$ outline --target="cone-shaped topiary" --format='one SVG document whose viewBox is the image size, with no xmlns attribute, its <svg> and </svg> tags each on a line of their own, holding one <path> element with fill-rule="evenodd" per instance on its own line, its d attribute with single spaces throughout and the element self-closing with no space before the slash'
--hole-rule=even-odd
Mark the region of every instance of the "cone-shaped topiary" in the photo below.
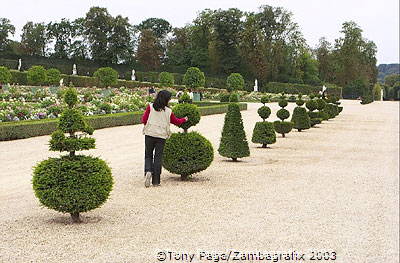
<svg viewBox="0 0 400 263">
<path fill-rule="evenodd" d="M 321 119 L 318 112 L 313 112 L 317 109 L 318 105 L 316 101 L 312 99 L 306 102 L 306 108 L 310 111 L 306 114 L 308 114 L 310 118 L 310 123 L 311 127 L 313 127 L 317 124 L 320 124 L 322 121 L 322 117 Z"/>
<path fill-rule="evenodd" d="M 237 159 L 249 156 L 250 154 L 249 148 L 244 129 L 242 118 L 240 111 L 239 105 L 235 103 L 230 103 L 228 106 L 228 111 L 225 116 L 224 124 L 222 134 L 218 151 L 220 155 L 228 158 L 232 158 L 233 161 L 237 161 Z"/>
<path fill-rule="evenodd" d="M 181 175 L 181 180 L 187 180 L 191 175 L 204 170 L 209 167 L 213 160 L 214 156 L 214 151 L 210 142 L 203 136 L 196 132 L 188 132 L 187 130 L 191 127 L 199 123 L 200 119 L 200 113 L 196 105 L 183 103 L 185 104 L 177 104 L 173 109 L 174 114 L 179 118 L 188 117 L 188 121 L 179 127 L 184 129 L 184 133 L 174 133 L 165 143 L 163 157 L 163 167 L 170 172 Z"/>
<path fill-rule="evenodd" d="M 289 133 L 292 129 L 294 124 L 292 122 L 284 121 L 284 120 L 289 118 L 290 116 L 290 114 L 288 110 L 284 109 L 288 104 L 288 103 L 285 98 L 282 98 L 279 102 L 279 106 L 282 108 L 278 110 L 276 116 L 282 121 L 275 121 L 274 124 L 274 128 L 276 132 L 282 135 L 282 137 L 285 137 L 285 134 Z"/>
<path fill-rule="evenodd" d="M 47 207 L 63 213 L 70 213 L 74 222 L 80 222 L 80 213 L 94 209 L 102 205 L 108 198 L 113 186 L 113 180 L 110 169 L 104 161 L 98 158 L 81 155 L 75 155 L 75 151 L 87 150 L 95 148 L 95 139 L 86 136 L 93 134 L 94 129 L 86 123 L 80 111 L 76 109 L 77 100 L 77 93 L 75 89 L 69 88 L 65 93 L 64 100 L 68 107 L 61 115 L 57 130 L 52 134 L 50 142 L 50 151 L 69 151 L 69 155 L 58 158 L 53 158 L 40 162 L 34 169 L 34 173 L 32 182 L 34 191 L 41 204 Z M 65 136 L 66 132 L 70 136 Z"/>
<path fill-rule="evenodd" d="M 303 130 L 311 128 L 310 119 L 305 108 L 304 108 L 300 106 L 304 104 L 304 102 L 301 97 L 301 94 L 299 94 L 298 101 L 297 99 L 296 104 L 299 106 L 295 108 L 293 112 L 291 121 L 294 123 L 294 128 L 298 130 L 300 132 Z"/>
<path fill-rule="evenodd" d="M 273 123 L 268 122 L 264 121 L 269 117 L 271 113 L 271 109 L 267 106 L 263 106 L 258 109 L 258 112 L 259 116 L 264 120 L 261 122 L 257 122 L 254 128 L 252 138 L 252 142 L 262 144 L 262 148 L 267 148 L 267 144 L 272 144 L 276 142 L 276 134 L 274 128 Z"/>
</svg>

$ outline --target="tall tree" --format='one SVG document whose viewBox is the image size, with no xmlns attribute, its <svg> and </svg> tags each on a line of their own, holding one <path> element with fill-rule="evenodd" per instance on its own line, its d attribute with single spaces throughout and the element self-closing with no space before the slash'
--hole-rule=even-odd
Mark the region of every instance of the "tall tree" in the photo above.
<svg viewBox="0 0 400 263">
<path fill-rule="evenodd" d="M 11 24 L 10 20 L 6 18 L 0 18 L 0 51 L 3 51 L 7 49 L 10 43 L 10 40 L 7 38 L 11 35 L 14 35 L 15 31 L 15 27 Z"/>
<path fill-rule="evenodd" d="M 74 32 L 74 28 L 71 22 L 67 19 L 63 19 L 59 22 L 52 22 L 47 25 L 48 35 L 48 39 L 51 41 L 55 41 L 54 48 L 54 52 L 51 56 L 58 58 L 69 58 Z"/>
<path fill-rule="evenodd" d="M 140 35 L 138 48 L 136 56 L 137 61 L 148 71 L 156 70 L 160 67 L 163 54 L 161 46 L 158 38 L 154 34 L 151 30 L 143 30 Z"/>
<path fill-rule="evenodd" d="M 184 72 L 187 68 L 191 67 L 190 38 L 190 30 L 189 25 L 182 28 L 173 28 L 173 34 L 172 38 L 168 41 L 167 46 L 166 61 L 166 65 L 171 68 L 178 72 Z"/>
<path fill-rule="evenodd" d="M 129 61 L 133 55 L 132 31 L 132 26 L 130 25 L 127 17 L 125 18 L 119 15 L 113 19 L 112 24 L 112 31 L 109 42 L 109 52 L 111 56 L 111 63 L 117 63 Z"/>
<path fill-rule="evenodd" d="M 333 82 L 334 80 L 333 64 L 332 47 L 330 43 L 324 37 L 319 40 L 319 44 L 315 50 L 315 54 L 317 58 L 319 65 L 319 77 L 322 81 L 329 82 Z"/>
<path fill-rule="evenodd" d="M 172 28 L 172 27 L 168 21 L 164 19 L 158 18 L 148 18 L 140 23 L 137 27 L 139 31 L 147 30 L 151 30 L 156 37 L 160 39 L 161 39 L 165 38 L 167 34 L 171 32 Z"/>
<path fill-rule="evenodd" d="M 109 14 L 106 8 L 92 7 L 86 15 L 84 22 L 85 34 L 88 39 L 90 47 L 92 59 L 103 62 L 111 61 L 111 55 L 108 48 L 109 44 L 109 40 L 111 36 L 112 32 L 113 17 Z"/>
<path fill-rule="evenodd" d="M 24 53 L 28 55 L 35 55 L 44 56 L 46 53 L 47 36 L 46 27 L 43 23 L 37 23 L 29 22 L 24 25 L 22 30 L 21 41 L 21 46 Z"/>
</svg>

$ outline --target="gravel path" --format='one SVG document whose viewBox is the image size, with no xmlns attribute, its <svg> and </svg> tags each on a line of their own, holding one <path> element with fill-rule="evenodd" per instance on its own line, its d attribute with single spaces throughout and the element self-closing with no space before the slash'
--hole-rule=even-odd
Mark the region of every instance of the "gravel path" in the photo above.
<svg viewBox="0 0 400 263">
<path fill-rule="evenodd" d="M 216 154 L 212 166 L 200 174 L 191 182 L 179 182 L 179 177 L 164 171 L 162 178 L 162 187 L 145 189 L 142 176 L 144 141 L 140 125 L 96 130 L 97 149 L 89 152 L 108 161 L 112 168 L 116 183 L 110 199 L 103 207 L 83 215 L 84 223 L 77 225 L 71 224 L 68 216 L 40 207 L 31 188 L 32 166 L 40 160 L 59 155 L 47 151 L 48 136 L 0 143 L 0 234 L 0 262 L 157 262 L 156 257 L 160 250 L 197 253 L 194 262 L 213 262 L 199 260 L 199 251 L 216 252 L 228 252 L 232 249 L 244 252 L 288 251 L 295 250 L 311 256 L 311 251 L 333 251 L 337 253 L 337 262 L 399 262 L 399 104 L 395 102 L 377 102 L 364 106 L 355 101 L 343 101 L 344 111 L 339 117 L 304 132 L 293 131 L 268 149 L 261 149 L 250 142 L 251 156 L 237 163 L 230 162 Z M 205 116 L 195 129 L 208 138 L 217 150 L 224 115 Z M 259 119 L 255 110 L 261 105 L 249 104 L 249 110 L 242 112 L 249 142 L 255 122 Z M 271 104 L 273 117 L 278 108 L 277 104 Z"/>
</svg>

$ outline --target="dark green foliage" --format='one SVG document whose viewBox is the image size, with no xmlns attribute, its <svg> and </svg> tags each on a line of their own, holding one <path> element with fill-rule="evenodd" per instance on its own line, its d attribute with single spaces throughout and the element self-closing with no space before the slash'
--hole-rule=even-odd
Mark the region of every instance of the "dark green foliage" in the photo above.
<svg viewBox="0 0 400 263">
<path fill-rule="evenodd" d="M 118 72 L 112 68 L 110 67 L 103 67 L 96 70 L 96 71 L 93 76 L 94 76 L 102 87 L 108 87 L 116 84 L 118 79 Z"/>
<path fill-rule="evenodd" d="M 299 98 L 296 102 L 297 105 L 300 106 L 304 105 L 305 101 L 304 103 L 304 100 L 300 99 Z"/>
<path fill-rule="evenodd" d="M 268 96 L 262 96 L 261 99 L 261 103 L 265 105 L 267 103 L 270 101 L 270 97 Z"/>
<path fill-rule="evenodd" d="M 283 121 L 284 120 L 290 117 L 290 115 L 289 111 L 283 108 L 281 110 L 280 108 L 277 112 L 277 114 L 276 114 L 279 119 Z"/>
<path fill-rule="evenodd" d="M 213 160 L 214 156 L 213 148 L 210 142 L 203 136 L 196 132 L 191 132 L 187 133 L 175 133 L 167 140 L 164 148 L 163 167 L 172 173 L 181 175 L 183 180 L 187 179 L 188 176 L 202 171 L 209 167 Z"/>
<path fill-rule="evenodd" d="M 288 100 L 290 102 L 296 102 L 297 99 L 296 98 L 294 95 L 291 95 Z"/>
<path fill-rule="evenodd" d="M 61 73 L 58 69 L 52 68 L 47 70 L 47 80 L 50 85 L 58 85 L 61 79 Z"/>
<path fill-rule="evenodd" d="M 316 110 L 318 106 L 316 101 L 314 100 L 310 100 L 306 102 L 306 107 L 309 111 L 313 112 L 312 111 Z"/>
<path fill-rule="evenodd" d="M 293 122 L 281 121 L 276 121 L 272 124 L 274 124 L 274 128 L 276 132 L 282 135 L 282 137 L 285 137 L 285 134 L 289 133 L 293 128 L 294 123 Z"/>
<path fill-rule="evenodd" d="M 338 113 L 341 113 L 343 109 L 344 108 L 339 106 L 338 109 Z"/>
<path fill-rule="evenodd" d="M 295 123 L 293 127 L 299 131 L 306 130 L 304 129 L 308 129 L 311 127 L 310 120 L 310 119 L 305 108 L 301 107 L 296 107 L 293 112 L 291 122 Z"/>
<path fill-rule="evenodd" d="M 327 103 L 325 106 L 324 110 L 323 110 L 327 115 L 328 119 L 331 119 L 337 116 L 338 112 L 337 106 L 330 103 Z"/>
<path fill-rule="evenodd" d="M 265 119 L 266 119 L 270 116 L 271 112 L 271 109 L 270 108 L 266 106 L 263 106 L 259 108 L 257 112 L 260 117 L 265 121 Z"/>
<path fill-rule="evenodd" d="M 319 85 L 316 86 L 303 84 L 285 83 L 274 82 L 270 82 L 263 85 L 260 90 L 261 92 L 276 93 L 280 93 L 284 92 L 286 94 L 299 94 L 299 93 L 307 95 L 309 94 L 318 93 L 322 87 Z M 332 94 L 334 94 L 340 96 L 341 92 L 342 92 L 342 88 L 334 85 L 327 85 L 327 93 Z M 295 97 L 290 96 L 288 100 L 290 101 L 288 102 L 295 102 Z"/>
<path fill-rule="evenodd" d="M 78 94 L 76 90 L 71 88 L 67 90 L 63 90 L 63 94 L 60 95 L 63 96 L 65 102 L 68 106 L 70 108 L 74 107 L 74 105 L 76 105 L 78 101 Z"/>
<path fill-rule="evenodd" d="M 192 103 L 192 100 L 187 92 L 184 92 L 180 98 L 178 100 L 179 103 Z"/>
<path fill-rule="evenodd" d="M 47 76 L 45 68 L 42 66 L 33 66 L 28 70 L 27 74 L 27 78 L 28 84 L 33 85 L 42 85 L 46 83 L 47 81 Z"/>
<path fill-rule="evenodd" d="M 193 104 L 184 103 L 182 104 L 177 104 L 173 109 L 175 116 L 179 118 L 188 117 L 188 121 L 183 124 L 179 127 L 187 131 L 187 129 L 198 124 L 200 120 L 200 114 L 199 110 L 197 106 Z"/>
<path fill-rule="evenodd" d="M 364 104 L 368 104 L 373 102 L 374 101 L 373 98 L 372 94 L 367 94 L 369 95 L 362 96 L 361 101 L 360 103 L 364 105 Z"/>
<path fill-rule="evenodd" d="M 321 123 L 323 119 L 321 117 L 320 119 L 320 114 L 319 112 L 315 112 L 309 111 L 308 114 L 310 118 L 310 123 L 312 128 L 313 127 L 317 124 L 320 124 Z"/>
<path fill-rule="evenodd" d="M 58 128 L 65 133 L 73 133 L 75 132 L 82 131 L 86 128 L 87 124 L 85 123 L 84 118 L 79 110 L 75 109 L 67 109 L 61 114 L 60 118 L 60 122 L 59 123 Z"/>
<path fill-rule="evenodd" d="M 228 92 L 230 92 L 238 90 L 243 90 L 244 84 L 244 80 L 241 74 L 237 73 L 231 73 L 228 77 L 226 82 L 227 82 L 226 84 Z"/>
<path fill-rule="evenodd" d="M 60 212 L 73 214 L 82 212 L 86 212 L 101 206 L 108 198 L 113 185 L 113 180 L 110 169 L 104 161 L 98 158 L 94 158 L 89 156 L 76 156 L 72 157 L 64 156 L 60 158 L 51 158 L 40 163 L 34 168 L 34 173 L 32 182 L 34 191 L 36 196 L 40 201 L 42 205 Z"/>
<path fill-rule="evenodd" d="M 159 83 L 164 87 L 172 87 L 174 84 L 174 77 L 171 73 L 167 72 L 161 72 L 159 75 Z"/>
<path fill-rule="evenodd" d="M 66 137 L 65 134 L 60 130 L 56 130 L 58 131 L 53 132 L 51 136 L 50 145 L 50 151 L 77 151 L 94 149 L 95 147 L 95 139 L 93 138 Z"/>
<path fill-rule="evenodd" d="M 249 147 L 247 141 L 239 106 L 237 103 L 230 103 L 228 107 L 228 111 L 225 117 L 223 129 L 219 147 L 218 151 L 220 155 L 225 156 L 223 157 L 231 158 L 235 161 L 239 158 L 246 157 L 250 155 Z"/>
<path fill-rule="evenodd" d="M 10 82 L 12 77 L 10 70 L 6 67 L 0 66 L 0 84 L 5 84 Z"/>
<path fill-rule="evenodd" d="M 220 96 L 220 102 L 229 102 L 230 98 L 230 95 L 228 94 L 223 94 L 225 93 L 221 94 L 220 94 L 219 98 Z"/>
<path fill-rule="evenodd" d="M 191 88 L 204 87 L 205 82 L 205 78 L 204 74 L 199 68 L 195 67 L 191 67 L 189 68 L 188 68 L 183 78 L 183 84 Z"/>
<path fill-rule="evenodd" d="M 325 100 L 321 99 L 323 98 L 319 98 L 317 99 L 316 100 L 317 108 L 315 108 L 319 111 L 322 111 L 325 107 L 326 103 Z"/>
<path fill-rule="evenodd" d="M 235 93 L 232 93 L 229 97 L 229 102 L 239 102 L 239 94 Z"/>
<path fill-rule="evenodd" d="M 262 147 L 265 148 L 267 147 L 267 144 L 272 144 L 276 142 L 276 135 L 273 123 L 264 121 L 260 122 L 257 122 L 254 128 L 252 138 L 252 142 L 255 143 L 262 144 Z"/>
<path fill-rule="evenodd" d="M 285 108 L 288 104 L 288 103 L 285 99 L 281 99 L 278 103 L 278 104 L 281 108 Z"/>
<path fill-rule="evenodd" d="M 108 103 L 103 103 L 99 105 L 100 110 L 101 110 L 105 112 L 105 114 L 110 114 L 112 109 L 111 105 Z"/>
</svg>

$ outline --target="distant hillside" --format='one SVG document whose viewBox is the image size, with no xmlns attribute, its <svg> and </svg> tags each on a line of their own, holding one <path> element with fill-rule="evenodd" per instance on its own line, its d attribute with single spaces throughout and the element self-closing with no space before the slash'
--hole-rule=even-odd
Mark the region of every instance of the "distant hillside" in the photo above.
<svg viewBox="0 0 400 263">
<path fill-rule="evenodd" d="M 378 81 L 382 83 L 386 75 L 395 74 L 400 74 L 400 64 L 380 64 L 378 67 Z"/>
</svg>

